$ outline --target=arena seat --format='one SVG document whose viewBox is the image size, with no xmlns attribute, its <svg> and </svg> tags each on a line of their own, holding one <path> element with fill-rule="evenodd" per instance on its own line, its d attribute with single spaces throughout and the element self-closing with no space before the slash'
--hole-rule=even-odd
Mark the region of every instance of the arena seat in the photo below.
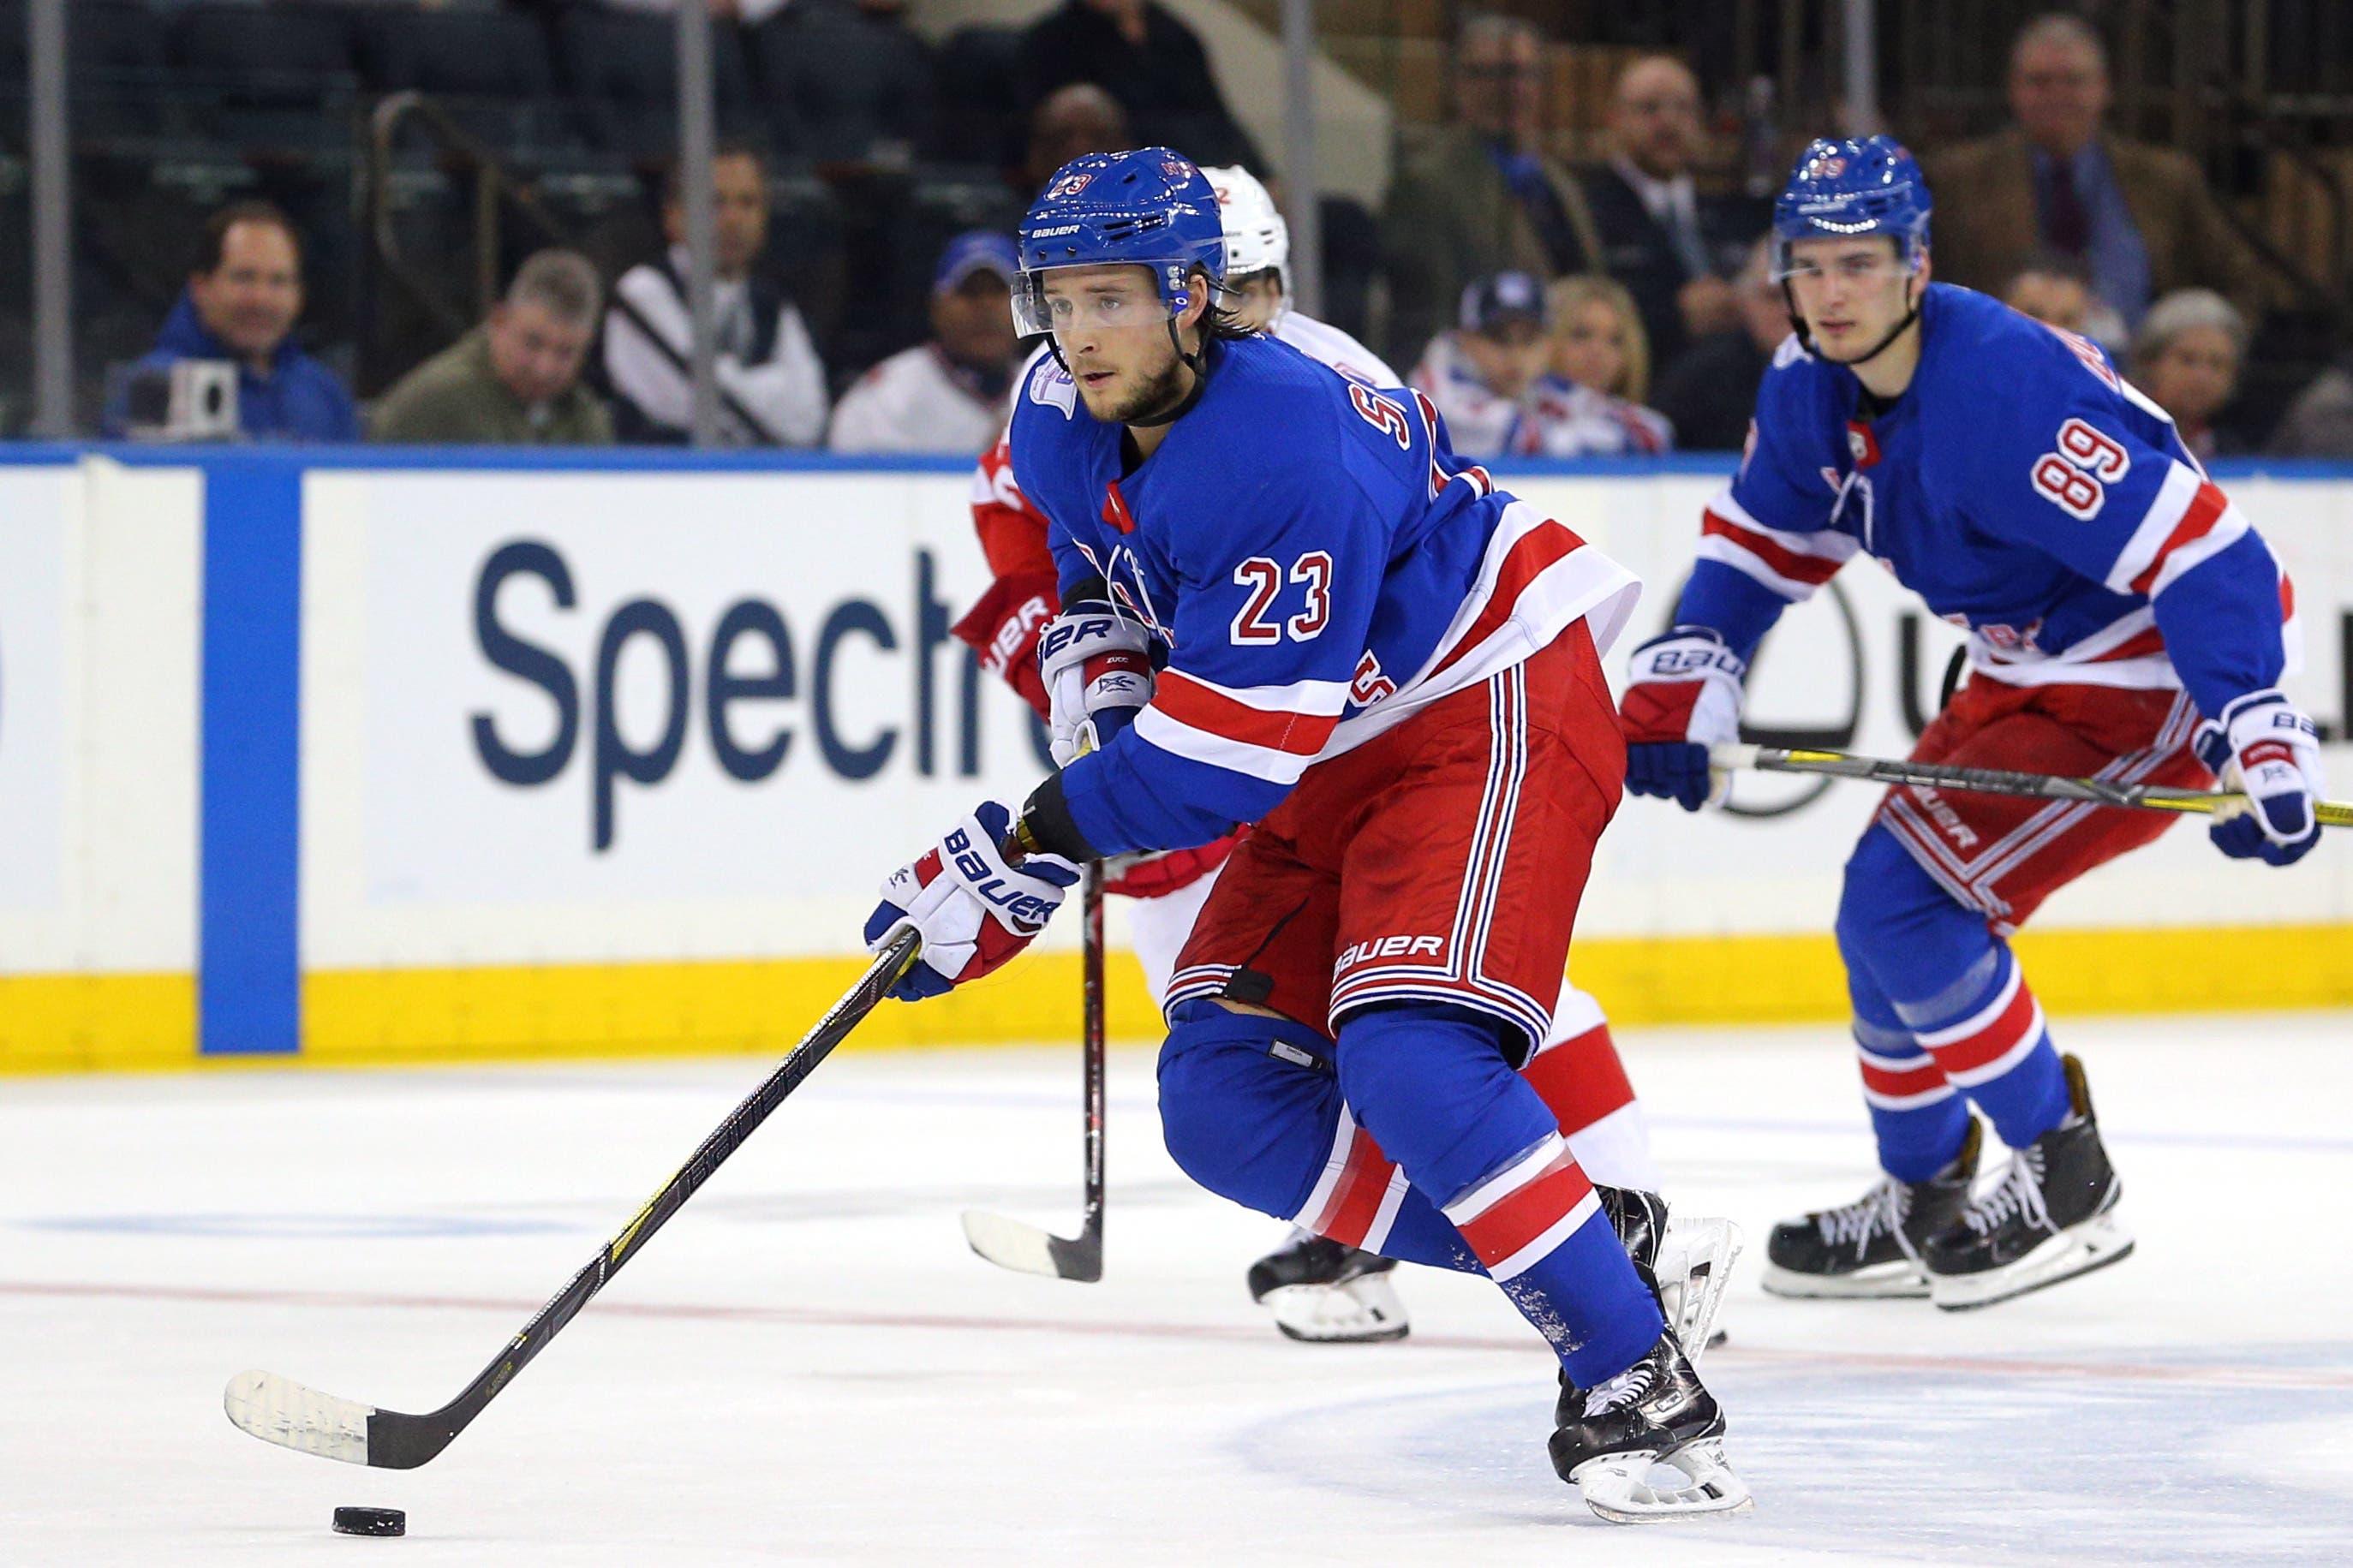
<svg viewBox="0 0 2353 1568">
<path fill-rule="evenodd" d="M 363 21 L 363 81 L 377 91 L 417 90 L 432 96 L 467 130 L 501 148 L 544 141 L 556 130 L 555 77 L 545 32 L 536 20 L 521 13 L 491 9 L 410 10 L 386 7 L 372 9 Z"/>
<path fill-rule="evenodd" d="M 556 54 L 575 123 L 592 147 L 629 156 L 649 158 L 667 156 L 678 140 L 677 79 L 674 23 L 662 17 L 615 14 L 577 6 L 566 10 L 556 22 Z M 718 121 L 723 136 L 745 135 L 750 95 L 740 36 L 734 27 L 713 26 L 712 35 Z"/>
</svg>

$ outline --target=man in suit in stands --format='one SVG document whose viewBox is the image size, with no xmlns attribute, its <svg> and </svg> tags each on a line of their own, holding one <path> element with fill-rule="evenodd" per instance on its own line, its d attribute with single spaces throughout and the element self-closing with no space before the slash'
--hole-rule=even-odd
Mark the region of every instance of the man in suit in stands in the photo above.
<svg viewBox="0 0 2353 1568">
<path fill-rule="evenodd" d="M 1543 37 L 1532 24 L 1515 17 L 1473 14 L 1459 28 L 1451 66 L 1452 123 L 1402 140 L 1382 220 L 1382 257 L 1391 297 L 1387 350 L 1392 358 L 1410 358 L 1438 332 L 1451 327 L 1464 288 L 1479 278 L 1510 270 L 1547 279 L 1592 268 L 1599 244 L 1575 175 L 1546 149 L 1546 63 Z"/>
<path fill-rule="evenodd" d="M 1583 189 L 1602 244 L 1599 265 L 1632 294 L 1651 344 L 1653 363 L 1668 370 L 1694 339 L 1740 328 L 1741 313 L 1729 279 L 1740 269 L 1749 247 L 1769 225 L 1769 207 L 1744 195 L 1703 195 L 1692 172 L 1703 144 L 1701 87 L 1681 60 L 1662 55 L 1637 58 L 1621 72 L 1614 87 L 1609 118 L 1611 159 L 1586 175 Z"/>
<path fill-rule="evenodd" d="M 2096 295 L 2135 328 L 2154 299 L 2183 287 L 2206 286 L 2230 296 L 2252 320 L 2264 297 L 2260 261 L 2232 228 L 2191 160 L 2179 152 L 2122 139 L 2102 129 L 2111 93 L 2105 53 L 2097 32 L 2076 16 L 2052 14 L 2028 23 L 2013 44 L 2007 87 L 2015 124 L 1990 138 L 1957 146 L 1925 160 L 1925 172 L 1938 198 L 1934 242 L 1937 278 L 1988 291 L 1998 290 L 2042 250 L 2084 264 Z"/>
</svg>

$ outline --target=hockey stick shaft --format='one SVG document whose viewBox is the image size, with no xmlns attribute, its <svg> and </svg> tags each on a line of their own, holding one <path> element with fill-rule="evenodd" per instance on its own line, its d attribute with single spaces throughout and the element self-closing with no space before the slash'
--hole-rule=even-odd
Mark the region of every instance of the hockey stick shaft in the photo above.
<svg viewBox="0 0 2353 1568">
<path fill-rule="evenodd" d="M 357 1406 L 257 1373 L 233 1379 L 226 1399 L 232 1420 L 256 1436 L 306 1451 L 378 1468 L 413 1468 L 435 1458 L 527 1365 L 874 1008 L 918 956 L 922 938 L 912 925 L 894 930 L 855 984 L 786 1055 L 771 1075 L 730 1113 L 610 1242 L 533 1316 L 501 1352 L 448 1405 L 420 1415 Z"/>
<path fill-rule="evenodd" d="M 2081 801 L 2115 807 L 2228 816 L 2247 810 L 2250 803 L 2244 794 L 2224 791 L 2194 791 L 2158 785 L 2119 784 L 2103 780 L 1865 757 L 1835 752 L 1784 749 L 1726 743 L 1711 748 L 1710 766 L 1718 771 L 1750 770 L 1824 775 L 1890 784 L 2047 799 Z M 2320 802 L 2315 814 L 2323 826 L 2353 826 L 2353 803 Z"/>
<path fill-rule="evenodd" d="M 1101 861 L 1088 865 L 1083 881 L 1082 979 L 1082 1031 L 1084 1216 L 1082 1238 L 1092 1247 L 1099 1276 L 1104 1214 L 1106 1089 L 1106 999 L 1103 921 L 1105 878 Z"/>
</svg>

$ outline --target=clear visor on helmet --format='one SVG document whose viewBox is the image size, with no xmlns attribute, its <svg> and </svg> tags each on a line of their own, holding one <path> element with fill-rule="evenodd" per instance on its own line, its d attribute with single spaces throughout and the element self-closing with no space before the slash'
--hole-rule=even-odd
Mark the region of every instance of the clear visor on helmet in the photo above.
<svg viewBox="0 0 2353 1568">
<path fill-rule="evenodd" d="M 1796 241 L 1777 237 L 1773 243 L 1770 276 L 1774 282 L 1820 279 L 1833 272 L 1849 283 L 1865 286 L 1917 270 L 1922 247 L 1908 235 L 1873 230 L 1852 237 L 1859 243 L 1842 243 L 1838 235 L 1810 236 Z"/>
<path fill-rule="evenodd" d="M 1057 334 L 1154 325 L 1172 318 L 1186 300 L 1180 296 L 1175 305 L 1155 283 L 1155 267 L 1145 264 L 1091 264 L 1026 269 L 1021 272 L 1010 297 L 1014 323 L 1019 335 Z"/>
</svg>

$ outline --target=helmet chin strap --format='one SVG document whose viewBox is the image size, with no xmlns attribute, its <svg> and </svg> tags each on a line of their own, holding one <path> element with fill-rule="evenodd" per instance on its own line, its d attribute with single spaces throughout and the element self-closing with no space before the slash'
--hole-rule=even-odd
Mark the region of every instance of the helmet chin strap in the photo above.
<svg viewBox="0 0 2353 1568">
<path fill-rule="evenodd" d="M 1911 288 L 1911 276 L 1916 276 L 1916 272 L 1907 277 L 1905 288 L 1906 308 L 1905 315 L 1867 352 L 1852 359 L 1836 360 L 1816 350 L 1807 323 L 1796 307 L 1793 289 L 1786 278 L 1781 285 L 1788 314 L 1801 348 L 1831 363 L 1849 368 L 1868 363 L 1884 352 L 1919 320 L 1920 300 L 1925 295 L 1925 287 L 1916 297 Z"/>
</svg>

